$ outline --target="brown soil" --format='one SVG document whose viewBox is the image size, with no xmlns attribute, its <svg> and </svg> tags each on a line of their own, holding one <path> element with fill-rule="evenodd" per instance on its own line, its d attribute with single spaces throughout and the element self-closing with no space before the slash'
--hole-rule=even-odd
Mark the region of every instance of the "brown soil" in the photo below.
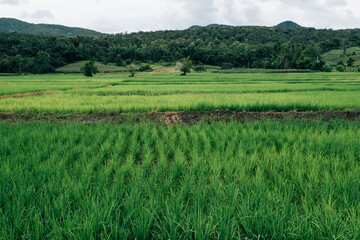
<svg viewBox="0 0 360 240">
<path fill-rule="evenodd" d="M 105 122 L 109 121 L 114 122 L 135 122 L 148 121 L 167 124 L 173 124 L 177 123 L 181 124 L 192 123 L 196 123 L 202 121 L 228 121 L 232 120 L 241 122 L 250 121 L 261 121 L 269 119 L 272 120 L 296 119 L 319 120 L 327 121 L 335 119 L 354 121 L 360 121 L 360 111 L 328 111 L 306 112 L 236 112 L 224 110 L 218 110 L 214 111 L 193 111 L 171 112 L 165 112 L 163 113 L 154 111 L 144 114 L 37 114 L 15 113 L 0 113 L 0 121 L 20 122 L 29 121 L 37 121 L 41 120 L 46 121 L 69 121 L 92 122 Z"/>
<path fill-rule="evenodd" d="M 177 70 L 176 70 L 174 66 L 172 67 L 162 67 L 154 70 L 152 73 L 170 73 L 181 72 Z"/>
<path fill-rule="evenodd" d="M 46 94 L 52 94 L 57 93 L 62 91 L 59 90 L 50 90 L 46 91 L 34 92 L 24 93 L 12 94 L 8 95 L 4 95 L 0 96 L 0 101 L 1 99 L 12 98 L 19 98 L 31 96 L 38 96 Z"/>
</svg>

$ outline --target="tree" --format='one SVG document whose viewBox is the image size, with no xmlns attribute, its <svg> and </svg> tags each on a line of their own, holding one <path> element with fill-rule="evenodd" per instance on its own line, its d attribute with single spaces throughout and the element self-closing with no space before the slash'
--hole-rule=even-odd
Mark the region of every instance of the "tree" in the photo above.
<svg viewBox="0 0 360 240">
<path fill-rule="evenodd" d="M 90 62 L 86 62 L 81 68 L 81 72 L 87 77 L 91 77 L 97 73 L 98 71 L 97 67 L 95 66 L 94 61 L 88 61 Z"/>
<path fill-rule="evenodd" d="M 355 59 L 351 58 L 353 57 L 350 57 L 347 62 L 347 66 L 351 68 L 355 62 Z"/>
<path fill-rule="evenodd" d="M 137 71 L 141 68 L 137 65 L 132 63 L 129 67 L 129 68 L 131 75 L 128 77 L 134 77 L 136 72 Z"/>
<path fill-rule="evenodd" d="M 190 73 L 191 68 L 193 67 L 193 64 L 189 57 L 185 58 L 182 58 L 178 63 L 177 61 L 176 68 L 176 69 L 182 71 L 180 72 L 184 72 L 180 75 L 182 76 L 186 76 L 186 73 Z"/>
<path fill-rule="evenodd" d="M 36 56 L 33 62 L 33 67 L 32 72 L 35 73 L 47 73 L 52 72 L 54 71 L 54 67 L 52 66 L 50 62 L 51 60 L 50 54 L 47 54 L 49 53 L 43 51 L 39 51 Z"/>
</svg>

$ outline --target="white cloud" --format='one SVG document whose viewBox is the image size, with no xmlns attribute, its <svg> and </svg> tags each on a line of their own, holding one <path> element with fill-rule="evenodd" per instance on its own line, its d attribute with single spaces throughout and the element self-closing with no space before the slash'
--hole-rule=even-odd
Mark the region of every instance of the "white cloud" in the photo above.
<svg viewBox="0 0 360 240">
<path fill-rule="evenodd" d="M 237 25 L 254 25 L 273 26 L 285 20 L 292 20 L 304 26 L 320 28 L 350 28 L 359 27 L 360 17 L 360 1 L 356 0 L 137 0 L 127 1 L 105 0 L 79 0 L 75 1 L 65 0 L 0 0 L 0 15 L 4 17 L 12 17 L 37 23 L 43 22 L 61 24 L 69 26 L 83 27 L 105 32 L 114 33 L 128 31 L 141 31 L 172 29 L 184 29 L 192 25 L 205 25 L 215 23 Z"/>
<path fill-rule="evenodd" d="M 36 19 L 36 20 L 53 19 L 54 17 L 54 15 L 49 10 L 45 9 L 39 9 L 32 13 L 30 13 L 24 12 L 20 15 L 24 18 Z"/>
<path fill-rule="evenodd" d="M 0 0 L 0 4 L 5 4 L 14 5 L 18 5 L 20 2 L 20 0 Z"/>
</svg>

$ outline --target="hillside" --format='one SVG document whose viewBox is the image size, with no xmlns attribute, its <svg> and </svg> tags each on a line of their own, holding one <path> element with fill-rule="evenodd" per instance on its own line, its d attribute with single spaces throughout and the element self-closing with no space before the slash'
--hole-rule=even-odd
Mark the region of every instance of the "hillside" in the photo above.
<svg viewBox="0 0 360 240">
<path fill-rule="evenodd" d="M 277 25 L 276 26 L 276 27 L 281 28 L 293 29 L 298 28 L 299 28 L 303 27 L 298 24 L 294 22 L 290 21 L 285 21 Z"/>
<path fill-rule="evenodd" d="M 80 68 L 87 62 L 85 61 L 80 61 L 78 62 L 72 63 L 62 67 L 60 67 L 55 70 L 56 72 L 65 73 L 80 73 Z M 98 62 L 95 62 L 95 66 L 96 66 L 99 72 L 122 72 L 127 71 L 127 69 L 122 67 L 106 65 L 103 64 Z"/>
<path fill-rule="evenodd" d="M 210 24 L 206 26 L 194 25 L 188 28 L 190 30 L 195 30 L 203 28 L 209 28 L 224 27 L 233 27 L 235 26 L 220 24 Z"/>
<path fill-rule="evenodd" d="M 359 66 L 360 64 L 360 47 L 351 47 L 353 48 L 349 48 L 346 50 L 346 54 L 344 57 L 343 52 L 343 50 L 342 49 L 338 49 L 332 50 L 322 55 L 322 58 L 327 64 L 332 65 L 336 65 L 340 62 L 343 62 L 345 65 L 351 56 L 351 58 L 355 59 L 354 66 Z"/>
<path fill-rule="evenodd" d="M 176 62 L 182 58 L 190 57 L 194 64 L 220 66 L 224 65 L 237 68 L 288 69 L 300 69 L 321 70 L 323 63 L 317 62 L 319 55 L 323 54 L 335 49 L 341 49 L 342 43 L 346 42 L 347 47 L 360 47 L 360 29 L 333 30 L 329 29 L 319 29 L 303 27 L 291 29 L 287 28 L 250 26 L 236 27 L 213 26 L 195 29 L 147 32 L 139 32 L 127 34 L 106 35 L 102 37 L 62 37 L 31 35 L 27 35 L 16 33 L 0 33 L 0 72 L 7 73 L 27 72 L 36 73 L 52 72 L 57 68 L 74 62 L 91 59 L 99 62 L 114 63 L 121 65 L 137 62 L 145 63 L 170 62 Z"/>
<path fill-rule="evenodd" d="M 34 24 L 11 18 L 0 18 L 0 31 L 5 33 L 14 32 L 25 34 L 43 35 L 60 36 L 102 36 L 106 35 L 106 34 L 91 30 L 82 28 L 68 27 L 60 25 L 44 24 Z"/>
</svg>

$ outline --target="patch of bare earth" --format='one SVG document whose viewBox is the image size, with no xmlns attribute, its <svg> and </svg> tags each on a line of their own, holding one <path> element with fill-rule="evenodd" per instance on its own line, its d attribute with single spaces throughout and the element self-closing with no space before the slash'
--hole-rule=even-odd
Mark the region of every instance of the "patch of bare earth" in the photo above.
<svg viewBox="0 0 360 240">
<path fill-rule="evenodd" d="M 46 94 L 52 94 L 57 93 L 62 91 L 58 90 L 48 90 L 46 91 L 35 92 L 23 93 L 14 94 L 4 95 L 0 96 L 0 101 L 1 99 L 12 98 L 19 98 L 31 96 L 38 96 Z"/>
<path fill-rule="evenodd" d="M 177 70 L 176 71 L 175 66 L 171 67 L 164 67 L 158 68 L 153 71 L 153 73 L 172 73 L 181 72 Z"/>
<path fill-rule="evenodd" d="M 152 111 L 148 113 L 140 114 L 39 114 L 17 113 L 0 113 L 0 121 L 20 122 L 29 121 L 68 121 L 91 122 L 132 122 L 136 123 L 144 121 L 148 121 L 166 124 L 181 124 L 196 123 L 202 121 L 230 121 L 230 120 L 242 122 L 249 121 L 261 121 L 269 119 L 272 120 L 297 119 L 318 120 L 328 121 L 334 119 L 354 121 L 360 121 L 360 111 L 326 111 L 304 112 L 238 112 L 223 110 L 217 110 L 215 111 L 193 111 L 171 112 L 160 112 Z"/>
</svg>

